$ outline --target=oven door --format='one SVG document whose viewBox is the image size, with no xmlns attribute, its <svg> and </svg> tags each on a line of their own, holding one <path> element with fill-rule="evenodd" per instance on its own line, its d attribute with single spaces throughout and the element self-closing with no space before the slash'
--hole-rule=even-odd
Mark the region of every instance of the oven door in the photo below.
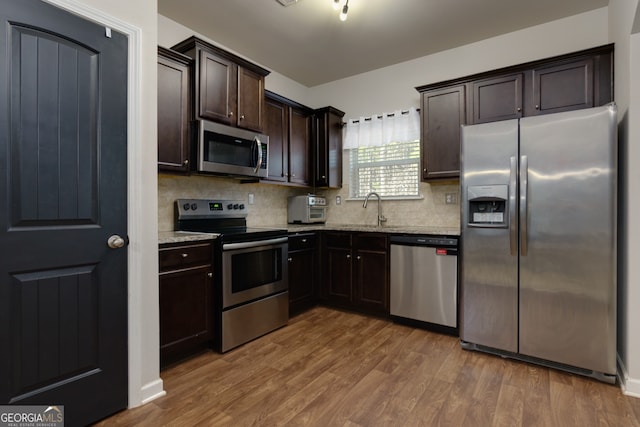
<svg viewBox="0 0 640 427">
<path fill-rule="evenodd" d="M 287 256 L 288 250 L 288 237 L 267 240 L 248 242 L 223 244 L 222 259 L 222 308 L 224 309 L 288 290 Z"/>
</svg>

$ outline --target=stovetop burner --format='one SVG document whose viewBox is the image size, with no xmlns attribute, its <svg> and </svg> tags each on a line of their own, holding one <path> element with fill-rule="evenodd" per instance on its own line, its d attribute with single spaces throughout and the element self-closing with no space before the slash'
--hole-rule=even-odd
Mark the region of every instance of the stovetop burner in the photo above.
<svg viewBox="0 0 640 427">
<path fill-rule="evenodd" d="M 190 199 L 177 199 L 175 207 L 176 217 L 175 229 L 181 231 L 216 233 L 221 234 L 221 240 L 226 243 L 262 240 L 286 236 L 287 229 L 247 227 L 246 222 L 247 210 L 243 201 L 235 200 L 212 200 Z"/>
</svg>

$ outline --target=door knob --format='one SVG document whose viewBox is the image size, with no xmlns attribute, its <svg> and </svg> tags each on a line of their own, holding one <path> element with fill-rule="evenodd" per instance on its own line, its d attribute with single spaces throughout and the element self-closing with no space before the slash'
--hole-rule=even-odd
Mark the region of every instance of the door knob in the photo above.
<svg viewBox="0 0 640 427">
<path fill-rule="evenodd" d="M 108 239 L 107 243 L 109 247 L 110 248 L 115 249 L 124 247 L 125 243 L 125 241 L 121 236 L 117 235 L 113 235 L 108 238 Z"/>
</svg>

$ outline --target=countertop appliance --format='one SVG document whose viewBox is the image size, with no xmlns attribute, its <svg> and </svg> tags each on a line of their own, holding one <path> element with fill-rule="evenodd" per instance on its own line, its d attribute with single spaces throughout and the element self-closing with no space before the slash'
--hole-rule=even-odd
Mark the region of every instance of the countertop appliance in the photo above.
<svg viewBox="0 0 640 427">
<path fill-rule="evenodd" d="M 461 210 L 461 339 L 464 348 L 492 352 L 570 371 L 614 383 L 616 371 L 616 228 L 617 170 L 616 105 L 611 104 L 601 107 L 462 127 Z"/>
<path fill-rule="evenodd" d="M 269 140 L 268 136 L 255 132 L 204 120 L 196 121 L 198 132 L 198 172 L 211 173 L 243 177 L 266 178 L 268 174 L 268 169 L 267 165 Z"/>
<path fill-rule="evenodd" d="M 292 224 L 295 223 L 322 223 L 326 222 L 326 207 L 327 203 L 325 197 L 316 195 L 309 194 L 305 195 L 292 196 L 288 198 L 288 223 Z"/>
<path fill-rule="evenodd" d="M 288 320 L 288 272 L 287 265 L 288 243 L 288 234 L 286 229 L 252 228 L 246 226 L 247 209 L 243 201 L 233 200 L 208 200 L 178 199 L 175 206 L 176 218 L 176 230 L 215 233 L 221 234 L 214 242 L 214 314 L 216 333 L 216 340 L 214 344 L 217 350 L 224 352 L 287 324 Z"/>
<path fill-rule="evenodd" d="M 458 238 L 454 236 L 392 235 L 390 239 L 390 315 L 396 320 L 445 332 L 458 335 L 458 302 L 457 297 L 458 279 Z"/>
</svg>

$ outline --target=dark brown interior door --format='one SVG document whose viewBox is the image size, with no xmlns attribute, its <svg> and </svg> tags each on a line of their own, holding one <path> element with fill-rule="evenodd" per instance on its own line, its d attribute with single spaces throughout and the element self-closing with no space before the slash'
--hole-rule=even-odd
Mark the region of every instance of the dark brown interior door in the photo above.
<svg viewBox="0 0 640 427">
<path fill-rule="evenodd" d="M 37 0 L 0 0 L 0 142 L 0 343 L 0 404 L 36 405 L 64 405 L 66 425 L 84 425 L 127 407 L 127 178 L 126 174 L 127 126 L 127 40 L 125 36 Z M 112 249 L 107 243 L 111 235 L 120 235 L 122 240 L 112 239 Z"/>
</svg>

